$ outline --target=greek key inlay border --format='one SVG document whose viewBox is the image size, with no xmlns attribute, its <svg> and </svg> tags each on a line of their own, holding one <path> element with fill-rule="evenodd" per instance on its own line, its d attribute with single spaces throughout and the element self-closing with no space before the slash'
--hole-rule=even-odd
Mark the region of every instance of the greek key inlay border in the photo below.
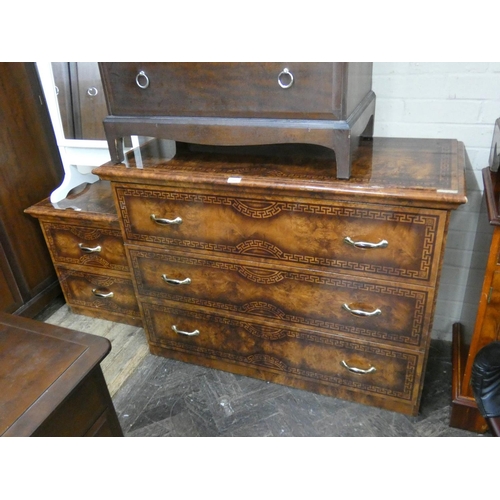
<svg viewBox="0 0 500 500">
<path fill-rule="evenodd" d="M 87 242 L 92 242 L 99 239 L 102 235 L 116 238 L 122 241 L 122 236 L 120 231 L 111 229 L 99 228 L 88 228 L 80 226 L 70 226 L 66 224 L 44 223 L 44 233 L 49 247 L 56 258 L 57 263 L 73 264 L 78 265 L 87 265 L 100 268 L 126 272 L 129 272 L 128 265 L 122 265 L 112 264 L 97 253 L 88 254 L 84 253 L 78 258 L 72 258 L 62 255 L 54 237 L 53 231 L 60 232 L 65 231 Z"/>
<path fill-rule="evenodd" d="M 186 311 L 167 306 L 157 304 L 143 303 L 143 312 L 144 326 L 155 343 L 167 348 L 191 353 L 201 356 L 221 359 L 240 364 L 275 369 L 282 372 L 301 377 L 312 379 L 319 382 L 350 388 L 410 401 L 412 397 L 415 381 L 418 362 L 418 355 L 401 352 L 385 348 L 360 344 L 345 340 L 332 337 L 327 337 L 308 332 L 285 330 L 286 334 L 278 339 L 265 339 L 271 341 L 280 341 L 287 338 L 310 342 L 319 343 L 332 348 L 347 349 L 362 353 L 375 355 L 389 358 L 389 364 L 393 360 L 403 360 L 406 364 L 406 368 L 402 390 L 381 387 L 376 385 L 350 379 L 337 375 L 323 373 L 309 369 L 291 366 L 284 360 L 272 355 L 261 353 L 250 355 L 239 355 L 235 353 L 205 347 L 199 343 L 192 343 L 173 340 L 157 334 L 154 327 L 153 311 L 158 311 L 167 314 L 175 314 L 186 315 Z M 220 323 L 239 328 L 251 333 L 251 329 L 245 322 L 233 317 L 206 314 L 200 311 L 189 310 L 189 317 L 212 323 Z"/>
<path fill-rule="evenodd" d="M 226 254 L 243 255 L 271 258 L 288 263 L 295 263 L 334 268 L 349 272 L 367 273 L 397 278 L 415 279 L 421 281 L 428 281 L 431 277 L 434 250 L 439 219 L 439 215 L 403 212 L 371 208 L 277 201 L 272 203 L 261 200 L 243 200 L 235 197 L 143 189 L 128 187 L 117 187 L 116 191 L 125 231 L 128 239 L 135 242 L 161 244 L 187 249 L 193 249 Z M 140 198 L 148 198 L 169 201 L 227 206 L 246 216 L 256 219 L 262 219 L 272 217 L 283 211 L 337 217 L 341 217 L 397 223 L 412 226 L 425 226 L 420 263 L 420 267 L 416 269 L 359 262 L 355 260 L 345 260 L 337 258 L 323 258 L 314 256 L 289 253 L 266 241 L 253 239 L 238 243 L 235 246 L 182 239 L 163 235 L 147 235 L 134 232 L 128 213 L 127 197 Z"/>
<path fill-rule="evenodd" d="M 338 322 L 322 320 L 285 312 L 275 305 L 260 301 L 253 301 L 239 305 L 220 302 L 210 298 L 192 297 L 183 295 L 175 289 L 166 289 L 160 292 L 155 290 L 144 281 L 141 271 L 140 259 L 154 259 L 172 264 L 187 264 L 195 266 L 202 266 L 234 272 L 241 274 L 242 266 L 236 263 L 215 261 L 191 256 L 187 257 L 168 254 L 162 254 L 134 249 L 129 251 L 130 258 L 138 292 L 142 295 L 154 298 L 171 300 L 195 306 L 207 307 L 229 312 L 247 314 L 258 317 L 268 317 L 309 328 L 318 328 L 376 339 L 396 342 L 401 344 L 419 346 L 422 340 L 423 328 L 428 297 L 428 292 L 400 286 L 395 286 L 377 283 L 371 283 L 330 276 L 316 275 L 305 272 L 279 271 L 279 278 L 312 283 L 322 286 L 330 286 L 332 290 L 340 288 L 408 298 L 413 301 L 412 314 L 412 330 L 406 335 L 399 335 L 383 329 L 379 330 L 366 327 L 349 325 Z M 267 281 L 259 281 L 259 284 L 270 285 L 281 280 L 274 279 Z"/>
<path fill-rule="evenodd" d="M 58 272 L 60 284 L 65 296 L 71 305 L 89 307 L 95 309 L 103 309 L 112 312 L 130 316 L 137 316 L 139 309 L 128 309 L 121 306 L 120 303 L 112 299 L 102 299 L 97 298 L 90 300 L 85 300 L 75 297 L 67 281 L 69 278 L 73 277 L 86 280 L 91 285 L 97 287 L 104 287 L 108 288 L 115 285 L 113 292 L 117 289 L 121 291 L 120 288 L 124 285 L 131 287 L 130 280 L 124 279 L 117 277 L 104 276 L 91 274 L 80 271 L 65 269 L 63 270 L 59 269 Z"/>
</svg>

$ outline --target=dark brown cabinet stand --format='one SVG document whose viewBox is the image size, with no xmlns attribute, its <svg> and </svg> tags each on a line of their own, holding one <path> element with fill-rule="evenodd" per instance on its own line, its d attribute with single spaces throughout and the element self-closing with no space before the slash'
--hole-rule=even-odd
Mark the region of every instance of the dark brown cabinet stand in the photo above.
<svg viewBox="0 0 500 500">
<path fill-rule="evenodd" d="M 282 63 L 161 63 L 133 62 L 127 63 L 99 63 L 110 115 L 105 119 L 104 125 L 112 160 L 120 164 L 123 160 L 123 138 L 132 135 L 141 135 L 195 144 L 230 146 L 299 143 L 320 145 L 335 151 L 337 178 L 348 179 L 351 174 L 352 153 L 356 149 L 361 135 L 371 136 L 373 132 L 373 119 L 375 111 L 375 95 L 372 90 L 372 63 L 348 63 L 340 62 L 306 63 L 302 62 Z"/>
<path fill-rule="evenodd" d="M 61 437 L 95 436 L 100 437 L 123 436 L 122 431 L 99 364 L 110 351 L 111 345 L 108 339 L 71 330 L 28 319 L 0 313 L 0 435 L 16 437 L 32 436 Z"/>
<path fill-rule="evenodd" d="M 499 205 L 500 195 L 500 172 L 491 172 L 489 168 L 483 169 L 484 192 L 490 225 L 494 226 L 482 289 L 479 301 L 478 310 L 470 344 L 464 339 L 462 327 L 458 322 L 453 328 L 453 379 L 452 408 L 450 422 L 450 426 L 484 434 L 488 429 L 486 422 L 479 412 L 470 385 L 472 366 L 477 352 L 488 343 L 500 340 L 500 209 Z"/>
</svg>

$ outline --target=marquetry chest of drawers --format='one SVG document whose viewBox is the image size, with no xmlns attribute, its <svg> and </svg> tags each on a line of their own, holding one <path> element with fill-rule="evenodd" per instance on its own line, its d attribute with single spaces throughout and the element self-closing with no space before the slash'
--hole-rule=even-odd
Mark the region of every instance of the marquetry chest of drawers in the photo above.
<svg viewBox="0 0 500 500">
<path fill-rule="evenodd" d="M 450 211 L 466 201 L 464 183 L 465 150 L 462 144 L 453 140 L 364 139 L 353 160 L 353 174 L 350 180 L 338 181 L 329 152 L 303 146 L 256 148 L 239 155 L 238 150 L 179 148 L 173 159 L 161 160 L 157 141 L 150 142 L 138 154 L 130 153 L 124 165 L 106 164 L 93 172 L 111 183 L 133 281 L 151 351 L 161 355 L 413 415 L 418 412 Z"/>
<path fill-rule="evenodd" d="M 110 182 L 99 181 L 96 183 L 87 185 L 58 204 L 53 205 L 48 198 L 29 208 L 26 212 L 39 219 L 43 233 L 53 261 L 65 299 L 72 311 L 76 313 L 123 323 L 141 326 L 141 318 L 131 278 L 118 219 L 111 193 Z"/>
</svg>

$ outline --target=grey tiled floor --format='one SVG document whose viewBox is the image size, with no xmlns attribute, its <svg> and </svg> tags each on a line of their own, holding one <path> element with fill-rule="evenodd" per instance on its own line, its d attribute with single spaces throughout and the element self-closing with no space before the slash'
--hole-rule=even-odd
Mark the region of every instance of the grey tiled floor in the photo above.
<svg viewBox="0 0 500 500">
<path fill-rule="evenodd" d="M 315 394 L 249 378 L 167 359 L 148 354 L 113 398 L 125 436 L 213 436 L 237 436 L 252 437 L 267 436 L 392 437 L 430 436 L 481 437 L 477 434 L 449 427 L 449 419 L 451 392 L 451 342 L 432 341 L 420 413 L 417 418 Z"/>
</svg>

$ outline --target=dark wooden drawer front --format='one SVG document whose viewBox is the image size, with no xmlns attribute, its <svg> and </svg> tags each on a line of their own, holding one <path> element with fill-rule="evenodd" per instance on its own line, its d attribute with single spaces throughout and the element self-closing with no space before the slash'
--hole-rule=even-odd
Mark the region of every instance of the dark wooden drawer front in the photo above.
<svg viewBox="0 0 500 500">
<path fill-rule="evenodd" d="M 344 63 L 207 63 L 170 63 L 125 62 L 121 63 L 100 63 L 101 71 L 108 98 L 110 114 L 121 116 L 194 116 L 201 117 L 318 118 L 342 119 L 342 109 L 343 73 L 346 67 Z M 293 84 L 288 88 L 282 88 L 278 81 L 279 75 L 286 67 L 293 76 Z M 284 86 L 290 82 L 290 75 L 282 74 L 280 78 Z M 371 76 L 367 71 L 369 78 L 366 93 L 370 90 Z"/>
<path fill-rule="evenodd" d="M 434 290 L 422 287 L 403 286 L 370 280 L 358 280 L 336 275 L 322 274 L 306 270 L 298 271 L 288 268 L 274 268 L 257 264 L 253 266 L 235 261 L 226 261 L 169 253 L 155 253 L 128 247 L 138 292 L 140 297 L 178 301 L 187 304 L 206 307 L 257 318 L 266 318 L 305 328 L 317 330 L 331 331 L 394 343 L 420 347 L 426 340 L 421 333 L 427 331 Z"/>
<path fill-rule="evenodd" d="M 59 223 L 41 222 L 43 230 L 53 259 L 56 264 L 71 265 L 82 265 L 97 268 L 125 272 L 130 272 L 126 258 L 121 231 L 114 229 L 97 228 Z"/>
<path fill-rule="evenodd" d="M 438 261 L 435 257 L 441 253 L 447 214 L 442 211 L 412 208 L 401 208 L 379 205 L 336 203 L 323 204 L 295 201 L 271 201 L 204 194 L 177 192 L 139 187 L 116 186 L 115 190 L 122 215 L 126 239 L 130 242 L 162 247 L 166 245 L 186 250 L 195 250 L 210 254 L 217 253 L 232 257 L 255 259 L 268 259 L 290 265 L 300 264 L 344 273 L 433 285 L 437 277 Z M 383 240 L 389 242 L 385 248 L 359 249 L 345 242 L 346 237 L 355 242 L 364 242 L 383 246 Z M 160 219 L 183 220 L 180 224 L 162 225 L 152 221 L 151 214 Z"/>
<path fill-rule="evenodd" d="M 203 358 L 219 359 L 231 363 L 278 372 L 283 372 L 292 377 L 312 380 L 321 384 L 342 386 L 350 390 L 408 401 L 412 400 L 421 375 L 424 355 L 350 340 L 336 336 L 327 336 L 312 332 L 283 328 L 276 328 L 256 323 L 250 318 L 244 319 L 192 310 L 186 310 L 169 305 L 142 303 L 145 325 L 151 343 L 170 349 L 195 354 Z M 192 333 L 198 330 L 199 334 L 190 336 L 174 332 L 173 326 L 182 332 Z M 353 373 L 357 369 L 369 373 Z"/>
<path fill-rule="evenodd" d="M 70 305 L 86 307 L 98 309 L 118 314 L 138 317 L 139 310 L 133 286 L 131 280 L 115 276 L 94 274 L 92 273 L 57 267 L 60 283 L 67 301 Z"/>
</svg>

